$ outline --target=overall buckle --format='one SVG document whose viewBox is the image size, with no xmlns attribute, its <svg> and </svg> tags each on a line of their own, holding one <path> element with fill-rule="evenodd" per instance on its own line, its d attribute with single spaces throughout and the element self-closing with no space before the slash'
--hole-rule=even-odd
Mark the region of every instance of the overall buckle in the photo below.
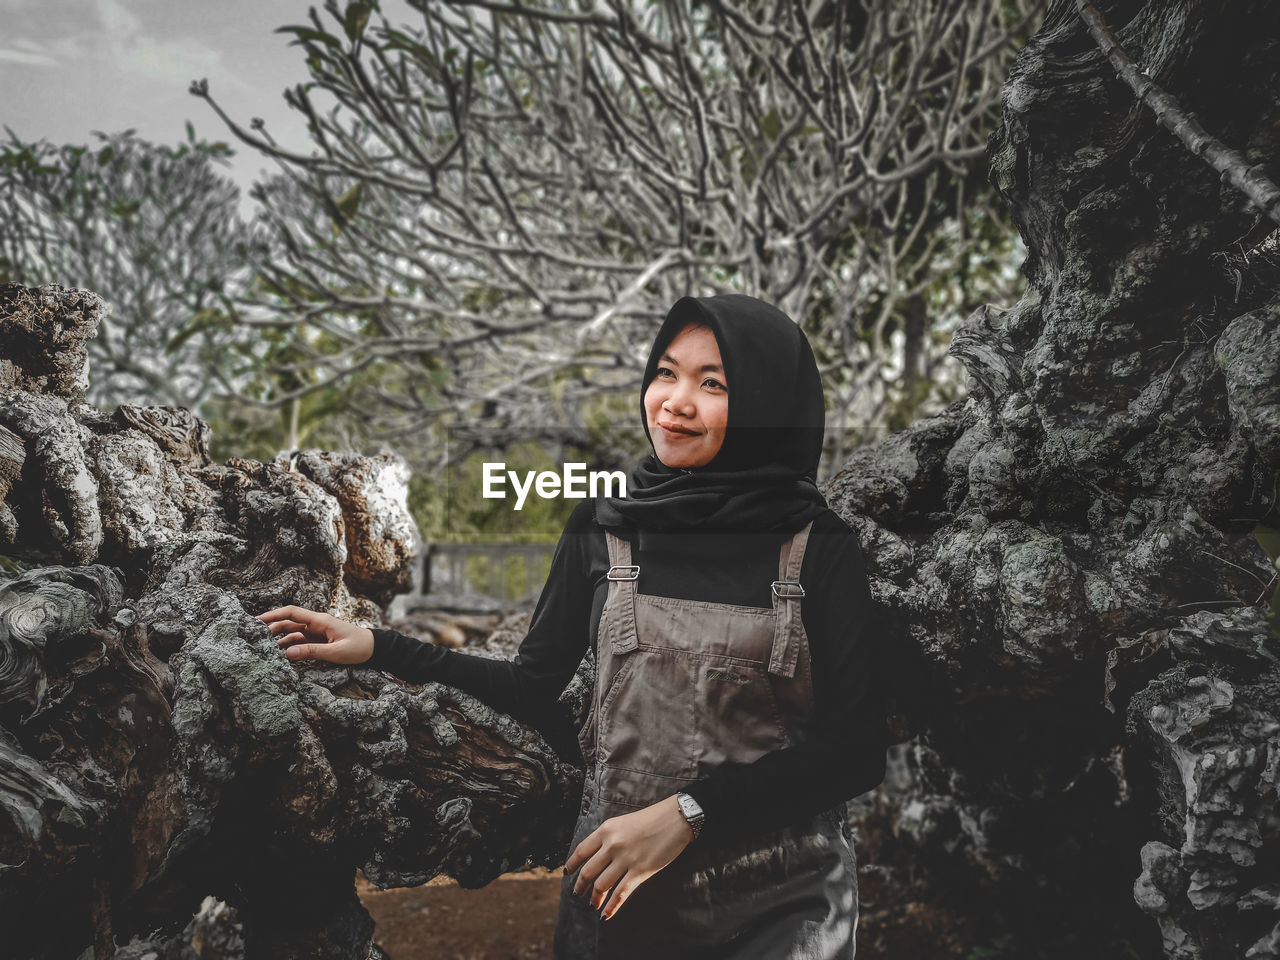
<svg viewBox="0 0 1280 960">
<path fill-rule="evenodd" d="M 806 595 L 804 589 L 798 580 L 774 580 L 771 585 L 772 593 L 774 597 L 784 599 L 797 599 L 802 598 Z"/>
<path fill-rule="evenodd" d="M 610 567 L 607 575 L 607 579 L 615 581 L 628 581 L 637 580 L 640 569 L 638 565 L 615 565 Z M 622 571 L 626 574 L 620 573 L 615 576 L 615 571 Z"/>
</svg>

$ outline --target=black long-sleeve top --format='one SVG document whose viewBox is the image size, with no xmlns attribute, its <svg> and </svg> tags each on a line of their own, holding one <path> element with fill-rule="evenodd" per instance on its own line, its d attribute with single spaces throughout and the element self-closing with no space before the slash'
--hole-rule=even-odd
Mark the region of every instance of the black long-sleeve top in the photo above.
<svg viewBox="0 0 1280 960">
<path fill-rule="evenodd" d="M 800 613 L 809 642 L 815 703 L 801 743 L 776 749 L 748 764 L 726 764 L 684 789 L 702 806 L 706 818 L 699 839 L 709 842 L 765 831 L 806 818 L 875 787 L 884 779 L 887 734 L 882 686 L 876 675 L 880 659 L 863 554 L 856 534 L 830 509 L 814 520 L 799 578 L 806 591 Z M 537 603 L 527 634 L 512 661 L 492 660 L 429 644 L 387 629 L 374 629 L 374 654 L 368 665 L 412 682 L 437 681 L 467 691 L 495 708 L 538 729 L 555 749 L 580 761 L 575 730 L 556 702 L 589 648 L 594 650 L 610 565 L 604 531 L 596 522 L 591 499 L 575 508 L 554 552 L 550 574 Z M 636 588 L 643 594 L 770 608 L 771 584 L 776 578 L 781 534 L 642 534 L 630 534 L 633 562 L 641 566 Z"/>
</svg>

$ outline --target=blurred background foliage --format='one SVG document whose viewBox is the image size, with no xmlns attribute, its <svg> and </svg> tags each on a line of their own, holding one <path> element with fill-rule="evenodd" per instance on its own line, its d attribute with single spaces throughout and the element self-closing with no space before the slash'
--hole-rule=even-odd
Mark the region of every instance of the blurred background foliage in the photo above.
<svg viewBox="0 0 1280 960">
<path fill-rule="evenodd" d="M 820 361 L 829 405 L 824 479 L 856 448 L 964 396 L 963 370 L 946 352 L 955 327 L 982 304 L 1011 305 L 1021 293 L 1021 241 L 987 179 L 984 143 L 999 121 L 999 91 L 1015 52 L 1037 24 L 1041 5 L 1030 0 L 828 2 L 807 6 L 763 0 L 668 3 L 610 0 L 589 16 L 551 0 L 496 12 L 477 2 L 329 2 L 287 26 L 308 79 L 285 95 L 307 120 L 315 148 L 307 155 L 282 150 L 262 125 L 226 116 L 203 80 L 191 90 L 208 104 L 174 145 L 147 142 L 130 129 L 74 145 L 24 141 L 10 129 L 0 152 L 0 279 L 93 288 L 114 307 L 90 346 L 91 403 L 186 406 L 212 425 L 214 461 L 240 456 L 264 460 L 301 447 L 403 454 L 413 471 L 408 501 L 424 540 L 555 539 L 576 501 L 530 498 L 523 509 L 481 497 L 481 463 L 503 459 L 511 470 L 558 470 L 566 460 L 627 472 L 648 448 L 638 420 L 636 392 L 648 345 L 666 307 L 680 296 L 740 290 L 782 305 L 804 328 Z M 196 133 L 214 122 L 280 169 L 254 184 L 250 218 L 226 169 L 231 143 Z"/>
</svg>

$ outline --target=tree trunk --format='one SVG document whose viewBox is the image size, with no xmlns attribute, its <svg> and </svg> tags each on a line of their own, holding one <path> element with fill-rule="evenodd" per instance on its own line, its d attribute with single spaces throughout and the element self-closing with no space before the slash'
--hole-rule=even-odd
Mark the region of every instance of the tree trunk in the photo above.
<svg viewBox="0 0 1280 960">
<path fill-rule="evenodd" d="M 939 938 L 1016 957 L 1143 956 L 1226 958 L 1280 957 L 1279 644 L 1267 626 L 1264 607 L 1275 573 L 1251 532 L 1274 502 L 1280 453 L 1280 260 L 1275 227 L 1165 129 L 1117 76 L 1070 2 L 1057 2 L 1017 61 L 1005 89 L 1003 124 L 991 140 L 992 179 L 1011 204 L 1028 250 L 1028 295 L 1011 310 L 978 310 L 956 335 L 951 349 L 973 377 L 969 399 L 857 453 L 826 490 L 834 507 L 860 529 L 876 575 L 874 592 L 893 615 L 900 712 L 917 736 L 897 753 L 887 785 L 863 805 L 864 857 L 888 876 L 883 908 L 864 919 L 870 945 L 918 899 Z M 1103 11 L 1128 55 L 1214 134 L 1274 178 L 1280 125 L 1280 11 L 1275 4 L 1184 2 L 1104 4 Z"/>
</svg>

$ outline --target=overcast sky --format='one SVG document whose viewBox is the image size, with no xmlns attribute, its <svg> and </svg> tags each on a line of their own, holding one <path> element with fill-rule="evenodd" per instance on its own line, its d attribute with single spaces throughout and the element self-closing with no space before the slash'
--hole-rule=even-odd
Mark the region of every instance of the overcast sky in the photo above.
<svg viewBox="0 0 1280 960">
<path fill-rule="evenodd" d="M 272 136 L 289 147 L 306 146 L 305 124 L 283 103 L 283 90 L 307 77 L 302 47 L 290 47 L 291 35 L 272 32 L 281 25 L 307 23 L 307 0 L 0 0 L 0 122 L 24 140 L 47 138 L 59 143 L 93 143 L 92 130 L 115 132 L 133 127 L 145 139 L 170 144 L 186 139 L 184 122 L 191 119 L 199 136 L 209 140 L 225 139 L 238 151 L 229 172 L 245 191 L 259 170 L 272 168 L 270 161 L 236 141 L 208 104 L 186 92 L 192 79 L 208 78 L 212 94 L 234 120 L 246 126 L 252 117 L 263 117 Z M 321 0 L 312 0 L 329 25 Z"/>
</svg>

